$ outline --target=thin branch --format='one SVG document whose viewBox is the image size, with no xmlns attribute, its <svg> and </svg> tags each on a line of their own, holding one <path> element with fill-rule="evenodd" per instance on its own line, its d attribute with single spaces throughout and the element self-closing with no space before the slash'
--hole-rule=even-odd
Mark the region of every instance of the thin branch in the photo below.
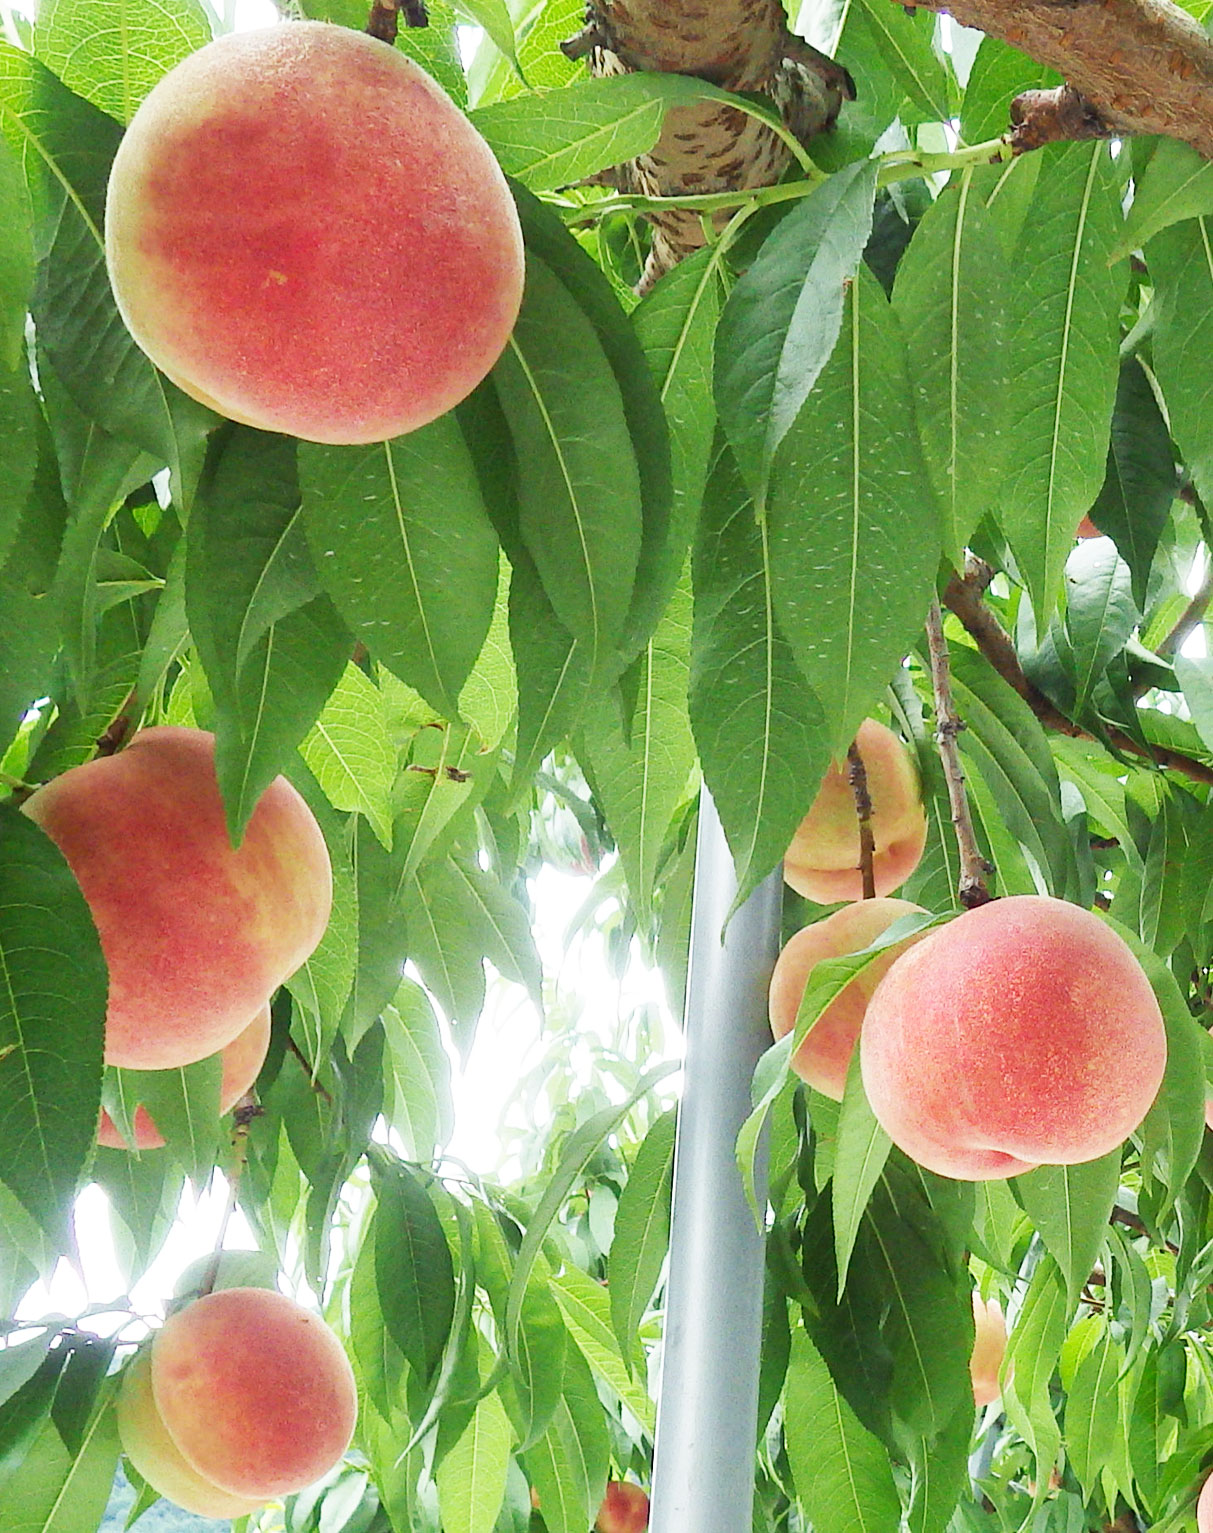
<svg viewBox="0 0 1213 1533">
<path fill-rule="evenodd" d="M 1203 622 L 1213 594 L 1213 557 L 1207 561 L 1203 576 L 1187 607 L 1170 631 L 1157 646 L 1156 653 L 1160 659 L 1170 661 L 1180 650 L 1184 642 Z"/>
<path fill-rule="evenodd" d="M 428 26 L 429 18 L 423 0 L 373 0 L 365 31 L 370 35 L 390 45 L 394 45 L 397 37 L 399 20 L 402 15 L 406 25 L 411 28 L 423 28 Z"/>
<path fill-rule="evenodd" d="M 983 856 L 978 845 L 965 789 L 965 779 L 957 745 L 957 735 L 964 726 L 956 712 L 951 692 L 949 658 L 938 601 L 932 601 L 927 617 L 926 628 L 936 714 L 936 739 L 945 775 L 960 859 L 958 898 L 964 909 L 972 909 L 992 900 L 987 880 L 992 868 Z"/>
<path fill-rule="evenodd" d="M 856 743 L 852 742 L 847 752 L 848 768 L 848 779 L 854 797 L 858 821 L 860 852 L 860 867 L 863 899 L 873 899 L 876 895 L 874 869 L 874 839 L 871 825 L 872 805 L 864 763 Z"/>
<path fill-rule="evenodd" d="M 307 1073 L 313 1090 L 318 1095 L 331 1107 L 333 1102 L 332 1095 L 318 1078 L 312 1065 L 293 1038 L 288 1035 L 286 1044 L 287 1050 L 295 1056 Z"/>
<path fill-rule="evenodd" d="M 251 1091 L 241 1098 L 234 1110 L 234 1126 L 231 1143 L 233 1155 L 232 1169 L 228 1174 L 228 1195 L 210 1260 L 198 1288 L 198 1297 L 204 1297 L 213 1292 L 218 1276 L 228 1225 L 235 1210 L 240 1179 L 247 1164 L 247 1142 L 250 1122 L 263 1111 Z"/>
<path fill-rule="evenodd" d="M 1099 739 L 1095 734 L 1070 720 L 1024 674 L 1012 641 L 995 616 L 980 598 L 993 574 L 980 560 L 969 560 L 964 579 L 953 575 L 944 592 L 943 603 L 955 614 L 994 669 L 1023 698 L 1044 726 L 1072 738 Z M 1109 725 L 1104 731 L 1103 740 L 1124 754 L 1142 758 L 1154 767 L 1172 770 L 1192 780 L 1213 785 L 1213 768 L 1203 762 L 1163 747 L 1144 744 L 1121 728 Z"/>
<path fill-rule="evenodd" d="M 1099 0 L 1098 4 L 1059 3 L 1055 0 L 921 0 L 928 9 L 948 11 L 958 21 L 1000 39 L 1061 73 L 1068 85 L 1112 131 L 1122 134 L 1162 134 L 1184 140 L 1206 157 L 1213 157 L 1213 41 L 1198 22 L 1171 0 Z"/>
</svg>

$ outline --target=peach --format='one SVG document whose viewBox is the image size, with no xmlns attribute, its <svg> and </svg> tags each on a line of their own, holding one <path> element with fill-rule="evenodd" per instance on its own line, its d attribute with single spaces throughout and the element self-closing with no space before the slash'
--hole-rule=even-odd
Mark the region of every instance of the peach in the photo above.
<svg viewBox="0 0 1213 1533">
<path fill-rule="evenodd" d="M 114 296 L 129 332 L 154 363 L 187 394 L 240 422 L 327 443 L 368 443 L 411 431 L 452 408 L 482 380 L 506 344 L 520 306 L 524 252 L 515 206 L 504 177 L 485 141 L 435 82 L 403 53 L 361 32 L 321 22 L 298 21 L 221 37 L 183 60 L 157 84 L 136 111 L 114 159 L 107 196 L 105 247 Z"/>
<path fill-rule="evenodd" d="M 916 1162 L 944 1176 L 977 1180 L 1017 1175 L 1039 1164 L 1073 1164 L 1097 1158 L 1116 1147 L 1140 1124 L 1159 1090 L 1166 1061 L 1166 1037 L 1160 1009 L 1144 972 L 1123 939 L 1091 912 L 1054 898 L 1024 895 L 1004 898 L 965 912 L 898 956 L 870 999 L 859 1042 L 863 1081 L 874 1114 L 895 1143 Z"/>
<path fill-rule="evenodd" d="M 255 1288 L 235 1288 L 212 1293 L 172 1315 L 147 1350 L 126 1373 L 120 1395 L 118 1423 L 124 1450 L 155 1490 L 193 1511 L 180 1492 L 199 1500 L 214 1496 L 239 1505 L 242 1511 L 208 1511 L 209 1515 L 239 1515 L 267 1501 L 312 1484 L 340 1460 L 352 1437 L 357 1407 L 356 1384 L 341 1343 L 325 1322 L 278 1292 Z"/>
<path fill-rule="evenodd" d="M 1200 1492 L 1196 1505 L 1196 1516 L 1198 1533 L 1213 1533 L 1213 1475 L 1205 1480 Z"/>
<path fill-rule="evenodd" d="M 998 1399 L 1001 1392 L 999 1374 L 1007 1343 L 1007 1330 L 1001 1305 L 995 1297 L 985 1301 L 975 1289 L 972 1295 L 975 1331 L 975 1338 L 970 1360 L 970 1370 L 976 1406 L 983 1407 Z"/>
<path fill-rule="evenodd" d="M 883 934 L 898 918 L 921 911 L 921 907 L 897 898 L 879 898 L 850 904 L 796 933 L 783 948 L 774 967 L 769 987 L 769 1020 L 776 1040 L 792 1032 L 810 970 L 820 961 L 861 951 Z M 916 936 L 886 950 L 847 985 L 821 1015 L 790 1060 L 792 1070 L 815 1089 L 839 1102 L 842 1098 L 849 1064 L 869 999 L 896 957 Z"/>
<path fill-rule="evenodd" d="M 855 742 L 864 764 L 872 808 L 871 827 L 874 843 L 875 892 L 879 896 L 890 894 L 908 878 L 920 861 L 926 841 L 926 822 L 915 765 L 907 747 L 892 730 L 869 718 L 860 725 Z M 810 808 L 795 833 L 784 859 L 784 880 L 800 894 L 823 905 L 859 899 L 863 896 L 860 862 L 859 829 L 854 797 L 844 762 L 830 766 Z"/>
<path fill-rule="evenodd" d="M 219 1108 L 220 1116 L 230 1111 L 256 1080 L 268 1050 L 271 1031 L 271 1014 L 268 1001 L 249 1025 L 221 1050 L 222 1070 Z M 133 1121 L 136 1149 L 144 1150 L 162 1147 L 165 1141 L 145 1107 L 141 1104 L 136 1110 Z M 123 1149 L 129 1148 L 108 1112 L 102 1108 L 97 1137 L 98 1143 L 107 1147 Z"/>
<path fill-rule="evenodd" d="M 625 1481 L 610 1481 L 595 1523 L 596 1533 L 644 1533 L 649 1521 L 649 1498 L 644 1490 L 633 1483 Z"/>
<path fill-rule="evenodd" d="M 110 974 L 105 1046 L 106 1063 L 132 1069 L 174 1068 L 208 1056 L 232 1041 L 276 989 L 313 951 L 327 924 L 331 902 L 331 866 L 321 831 L 299 793 L 281 776 L 259 798 L 238 849 L 231 847 L 214 766 L 214 736 L 204 731 L 168 725 L 144 729 L 120 753 L 75 766 L 35 792 L 22 808 L 58 845 L 78 881 L 95 921 Z"/>
<path fill-rule="evenodd" d="M 1089 515 L 1084 515 L 1077 528 L 1075 536 L 1080 540 L 1084 540 L 1099 537 L 1103 535 L 1098 527 L 1094 524 Z"/>
</svg>

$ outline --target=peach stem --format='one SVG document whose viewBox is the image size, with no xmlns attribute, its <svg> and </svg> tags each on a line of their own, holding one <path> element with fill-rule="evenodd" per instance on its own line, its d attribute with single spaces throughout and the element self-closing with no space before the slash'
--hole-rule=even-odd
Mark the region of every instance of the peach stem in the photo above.
<svg viewBox="0 0 1213 1533">
<path fill-rule="evenodd" d="M 864 763 L 856 742 L 853 741 L 848 750 L 848 780 L 854 796 L 859 828 L 860 858 L 859 866 L 862 882 L 862 898 L 866 900 L 876 898 L 874 866 L 874 839 L 871 827 L 872 806 Z"/>
<path fill-rule="evenodd" d="M 956 739 L 964 724 L 956 712 L 951 692 L 949 659 L 939 602 L 933 600 L 925 621 L 936 714 L 936 740 L 946 779 L 952 820 L 955 829 L 960 860 L 958 895 L 961 906 L 970 910 L 991 900 L 987 879 L 993 869 L 983 856 L 978 845 L 965 789 L 965 778 Z"/>
</svg>

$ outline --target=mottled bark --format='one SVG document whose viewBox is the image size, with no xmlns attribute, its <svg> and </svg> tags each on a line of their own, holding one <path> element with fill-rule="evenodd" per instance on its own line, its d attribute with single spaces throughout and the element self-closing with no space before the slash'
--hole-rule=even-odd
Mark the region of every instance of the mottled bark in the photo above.
<svg viewBox="0 0 1213 1533">
<path fill-rule="evenodd" d="M 851 84 L 845 72 L 788 32 L 781 0 L 602 0 L 588 9 L 586 34 L 570 51 L 588 51 L 591 70 L 600 76 L 639 70 L 673 71 L 696 76 L 730 91 L 765 93 L 778 102 L 788 124 L 804 139 L 833 122 Z M 651 196 L 720 192 L 774 184 L 789 162 L 786 146 L 764 125 L 732 107 L 707 103 L 669 111 L 661 137 L 650 154 L 619 168 L 612 179 L 621 190 Z M 652 216 L 655 238 L 644 284 L 649 284 L 705 241 L 700 215 L 690 210 L 672 210 Z"/>
</svg>

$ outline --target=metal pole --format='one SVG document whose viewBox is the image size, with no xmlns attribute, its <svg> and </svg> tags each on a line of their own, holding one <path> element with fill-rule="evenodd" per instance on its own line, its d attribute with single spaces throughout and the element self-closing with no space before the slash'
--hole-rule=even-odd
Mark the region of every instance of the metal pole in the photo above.
<svg viewBox="0 0 1213 1533">
<path fill-rule="evenodd" d="M 752 1520 L 765 1242 L 744 1193 L 735 1157 L 735 1137 L 750 1110 L 750 1079 L 757 1060 L 772 1041 L 767 1021 L 767 987 L 778 947 L 782 881 L 777 869 L 731 919 L 723 944 L 720 935 L 737 890 L 734 868 L 713 802 L 705 789 L 701 796 L 687 994 L 684 1088 L 677 1126 L 664 1344 L 656 1433 L 650 1533 L 748 1533 Z M 765 1163 L 758 1186 L 759 1198 L 765 1196 Z"/>
</svg>

